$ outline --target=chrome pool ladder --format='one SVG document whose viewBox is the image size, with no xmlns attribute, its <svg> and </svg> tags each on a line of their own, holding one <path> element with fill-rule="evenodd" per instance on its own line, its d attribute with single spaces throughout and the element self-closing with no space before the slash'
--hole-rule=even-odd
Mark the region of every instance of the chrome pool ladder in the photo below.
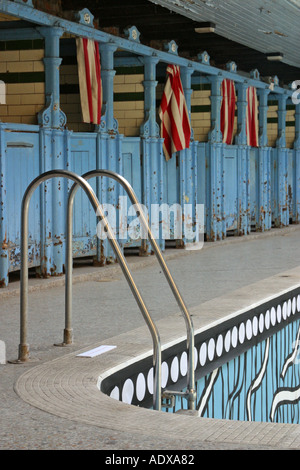
<svg viewBox="0 0 300 470">
<path fill-rule="evenodd" d="M 163 257 L 160 249 L 152 234 L 147 220 L 144 214 L 143 209 L 137 198 L 133 189 L 127 180 L 120 175 L 108 170 L 93 170 L 81 176 L 66 170 L 51 170 L 40 175 L 29 184 L 23 196 L 21 212 L 21 272 L 20 295 L 20 338 L 18 362 L 26 362 L 29 358 L 29 346 L 27 342 L 28 302 L 28 216 L 30 199 L 34 191 L 42 182 L 55 177 L 61 177 L 71 179 L 74 183 L 69 193 L 67 212 L 66 268 L 65 301 L 65 324 L 63 344 L 72 344 L 72 230 L 73 204 L 76 191 L 80 187 L 85 191 L 99 220 L 103 223 L 107 238 L 113 250 L 136 301 L 150 331 L 153 342 L 153 361 L 154 381 L 153 406 L 154 410 L 160 410 L 162 406 L 168 405 L 176 395 L 186 398 L 188 402 L 188 409 L 195 410 L 196 394 L 195 390 L 194 355 L 194 330 L 192 320 L 185 304 Z M 98 176 L 111 178 L 119 182 L 126 192 L 134 206 L 138 217 L 143 227 L 173 294 L 180 308 L 186 324 L 188 357 L 187 387 L 185 392 L 167 391 L 161 392 L 161 343 L 158 331 L 153 321 L 130 272 L 127 262 L 104 213 L 103 209 L 92 188 L 86 180 Z"/>
</svg>

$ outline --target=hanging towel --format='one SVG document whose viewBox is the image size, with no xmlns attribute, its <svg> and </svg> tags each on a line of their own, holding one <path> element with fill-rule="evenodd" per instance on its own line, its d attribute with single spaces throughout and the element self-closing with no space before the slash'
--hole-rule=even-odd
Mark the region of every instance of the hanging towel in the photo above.
<svg viewBox="0 0 300 470">
<path fill-rule="evenodd" d="M 224 79 L 222 83 L 221 89 L 223 98 L 221 108 L 221 130 L 223 137 L 223 143 L 232 144 L 233 138 L 234 120 L 235 116 L 236 98 L 234 80 Z"/>
<path fill-rule="evenodd" d="M 189 148 L 191 135 L 191 127 L 180 75 L 180 66 L 170 65 L 167 68 L 167 78 L 159 110 L 159 114 L 161 121 L 161 137 L 164 138 L 163 149 L 166 160 L 170 159 L 173 153 L 184 149 Z"/>
<path fill-rule="evenodd" d="M 97 42 L 86 38 L 76 38 L 77 53 L 78 73 L 79 79 L 80 97 L 83 121 L 84 122 L 89 123 L 100 124 L 101 120 L 102 90 L 99 47 Z"/>
<path fill-rule="evenodd" d="M 258 104 L 256 88 L 250 85 L 247 90 L 247 110 L 246 125 L 247 141 L 247 145 L 254 147 L 258 147 L 258 131 L 259 127 L 258 120 Z"/>
</svg>

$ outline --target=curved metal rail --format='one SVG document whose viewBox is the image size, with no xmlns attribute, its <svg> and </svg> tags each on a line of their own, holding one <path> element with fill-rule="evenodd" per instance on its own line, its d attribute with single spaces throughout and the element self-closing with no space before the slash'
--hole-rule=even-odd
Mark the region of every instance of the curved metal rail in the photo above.
<svg viewBox="0 0 300 470">
<path fill-rule="evenodd" d="M 96 213 L 104 223 L 105 229 L 108 235 L 108 239 L 116 255 L 128 283 L 132 291 L 141 311 L 151 333 L 153 341 L 154 390 L 153 401 L 153 407 L 158 411 L 161 407 L 161 345 L 159 335 L 156 327 L 152 319 L 133 279 L 124 256 L 117 241 L 113 237 L 113 232 L 105 217 L 101 206 L 93 190 L 84 178 L 76 174 L 66 170 L 51 170 L 42 174 L 33 180 L 27 188 L 23 196 L 21 214 L 21 268 L 20 303 L 20 341 L 18 362 L 26 362 L 29 358 L 29 346 L 27 342 L 28 302 L 28 221 L 29 205 L 32 195 L 35 190 L 43 181 L 56 177 L 63 177 L 75 181 L 76 188 L 81 187 L 86 193 Z"/>
<path fill-rule="evenodd" d="M 188 408 L 194 410 L 195 408 L 195 387 L 194 356 L 194 329 L 191 317 L 167 266 L 160 249 L 156 241 L 151 232 L 149 225 L 142 208 L 132 187 L 126 179 L 120 175 L 109 170 L 100 170 L 92 170 L 81 176 L 85 179 L 89 179 L 98 176 L 104 176 L 114 179 L 122 185 L 134 206 L 138 217 L 143 226 L 153 250 L 156 256 L 173 294 L 180 308 L 185 320 L 187 332 L 188 365 L 187 382 L 187 391 L 183 393 L 166 391 L 165 395 L 166 399 L 173 395 L 181 395 L 188 399 Z M 74 197 L 79 186 L 75 182 L 70 191 L 68 200 L 67 219 L 66 261 L 66 299 L 65 304 L 66 308 L 64 340 L 66 344 L 72 343 L 72 328 L 71 324 L 72 302 L 72 225 Z M 125 273 L 121 265 L 123 272 L 127 277 L 127 269 Z M 136 299 L 139 304 L 139 295 Z M 132 293 L 136 296 L 135 292 Z"/>
</svg>

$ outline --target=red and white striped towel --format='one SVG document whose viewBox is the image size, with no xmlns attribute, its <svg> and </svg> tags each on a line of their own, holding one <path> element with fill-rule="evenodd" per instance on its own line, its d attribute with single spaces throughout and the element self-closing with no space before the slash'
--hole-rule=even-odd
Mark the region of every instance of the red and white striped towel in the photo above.
<svg viewBox="0 0 300 470">
<path fill-rule="evenodd" d="M 100 124 L 101 120 L 102 93 L 101 70 L 99 48 L 98 43 L 92 40 L 85 38 L 76 38 L 77 52 L 77 58 L 81 105 L 83 122 L 89 123 Z"/>
<path fill-rule="evenodd" d="M 250 85 L 247 90 L 247 112 L 246 127 L 247 141 L 247 145 L 254 147 L 258 147 L 258 131 L 259 127 L 258 118 L 258 102 L 256 88 Z"/>
<path fill-rule="evenodd" d="M 188 148 L 190 144 L 191 130 L 190 122 L 180 75 L 180 66 L 170 65 L 167 68 L 167 73 L 168 75 L 163 94 L 159 110 L 159 114 L 161 121 L 161 137 L 164 138 L 163 150 L 165 155 L 166 161 L 170 159 L 173 153 Z"/>
<path fill-rule="evenodd" d="M 232 144 L 233 138 L 234 123 L 236 102 L 236 98 L 234 80 L 224 79 L 222 83 L 221 89 L 223 98 L 221 106 L 221 130 L 223 137 L 223 143 Z"/>
</svg>

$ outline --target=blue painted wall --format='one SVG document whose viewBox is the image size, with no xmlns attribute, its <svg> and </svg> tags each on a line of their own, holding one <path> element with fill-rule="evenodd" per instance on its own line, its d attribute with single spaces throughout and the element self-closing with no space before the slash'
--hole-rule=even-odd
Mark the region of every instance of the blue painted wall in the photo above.
<svg viewBox="0 0 300 470">
<path fill-rule="evenodd" d="M 68 169 L 80 174 L 96 168 L 110 169 L 125 176 L 131 183 L 142 203 L 148 208 L 153 204 L 192 204 L 194 225 L 196 204 L 205 204 L 205 231 L 207 241 L 213 241 L 225 238 L 229 232 L 238 235 L 248 235 L 252 229 L 262 231 L 299 222 L 300 196 L 299 132 L 300 128 L 299 105 L 296 106 L 296 135 L 294 149 L 287 149 L 285 142 L 285 122 L 286 104 L 291 98 L 291 91 L 281 89 L 276 82 L 273 91 L 253 73 L 246 79 L 233 69 L 221 71 L 209 65 L 209 59 L 204 53 L 195 63 L 180 57 L 171 42 L 167 51 L 157 51 L 141 44 L 138 38 L 129 31 L 127 39 L 112 36 L 92 27 L 92 22 L 86 23 L 85 11 L 80 12 L 78 23 L 55 18 L 33 8 L 31 2 L 2 0 L 0 11 L 42 25 L 39 31 L 45 41 L 46 108 L 39 114 L 38 127 L 0 123 L 0 164 L 1 176 L 0 199 L 0 285 L 8 286 L 8 273 L 19 268 L 20 224 L 20 209 L 22 194 L 32 179 L 41 172 L 56 168 Z M 189 149 L 180 152 L 167 163 L 164 159 L 156 116 L 156 103 L 157 69 L 159 62 L 180 64 L 188 108 L 191 111 L 192 75 L 199 72 L 211 85 L 211 129 L 207 143 L 192 141 Z M 80 133 L 68 131 L 66 117 L 60 108 L 59 78 L 60 52 L 60 39 L 65 31 L 97 40 L 100 45 L 102 63 L 104 112 L 101 124 L 94 132 Z M 30 262 L 42 276 L 61 275 L 64 269 L 65 219 L 67 194 L 70 184 L 64 181 L 46 183 L 32 201 L 30 216 Z M 144 68 L 144 85 L 145 119 L 138 137 L 126 137 L 119 133 L 113 110 L 113 78 L 115 74 L 114 56 L 118 47 L 140 57 Z M 245 117 L 242 98 L 238 104 L 238 135 L 234 145 L 223 145 L 220 129 L 221 82 L 224 77 L 235 80 L 241 97 L 249 85 L 257 86 L 261 100 L 260 119 L 260 147 L 254 150 L 245 144 Z M 96 236 L 96 220 L 85 196 L 80 191 L 76 194 L 74 217 L 74 256 L 92 256 L 99 265 L 114 261 L 114 256 L 107 242 L 98 240 Z M 278 124 L 278 137 L 275 149 L 271 149 L 266 143 L 267 99 L 270 93 L 279 99 Z M 91 182 L 101 202 L 118 205 L 119 197 L 125 194 L 112 181 L 95 181 Z M 123 247 L 142 245 L 140 240 L 130 236 L 119 241 Z M 188 241 L 184 232 L 181 240 L 176 244 L 183 247 Z M 151 251 L 145 242 L 140 249 L 144 255 Z M 159 240 L 160 248 L 165 249 L 165 241 L 161 236 Z M 36 37 L 37 31 L 32 29 L 25 34 Z M 22 32 L 15 29 L 15 37 L 22 38 Z"/>
</svg>

